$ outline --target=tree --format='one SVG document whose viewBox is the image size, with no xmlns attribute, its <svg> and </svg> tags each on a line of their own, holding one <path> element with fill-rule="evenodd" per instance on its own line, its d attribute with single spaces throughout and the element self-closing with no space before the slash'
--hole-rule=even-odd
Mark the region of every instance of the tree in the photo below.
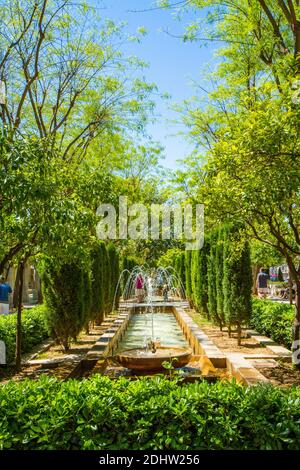
<svg viewBox="0 0 300 470">
<path fill-rule="evenodd" d="M 217 316 L 219 320 L 219 324 L 222 331 L 223 324 L 225 324 L 224 311 L 224 295 L 223 288 L 224 266 L 224 244 L 225 240 L 224 239 L 225 229 L 221 226 L 218 231 L 216 248 L 215 253 L 215 261 L 216 265 L 215 269 L 216 281 L 215 279 L 216 285 L 216 306 Z"/>
<path fill-rule="evenodd" d="M 91 270 L 86 268 L 83 268 L 82 278 L 83 286 L 83 324 L 85 328 L 86 333 L 89 334 L 89 331 L 90 323 L 92 319 L 92 291 L 91 274 Z"/>
<path fill-rule="evenodd" d="M 110 294 L 110 312 L 113 308 L 118 308 L 119 299 L 120 295 L 120 285 L 117 290 L 120 274 L 119 269 L 119 258 L 118 253 L 114 244 L 110 243 L 107 247 L 108 258 L 109 262 L 110 270 L 110 278 L 109 282 Z"/>
<path fill-rule="evenodd" d="M 208 257 L 210 252 L 210 248 L 208 238 L 207 236 L 204 243 L 204 245 L 201 250 L 195 251 L 195 255 L 197 260 L 196 277 L 194 282 L 195 284 L 194 289 L 196 306 L 199 311 L 205 313 L 207 316 L 209 312 L 208 307 Z"/>
<path fill-rule="evenodd" d="M 217 306 L 217 302 L 216 279 L 216 255 L 217 237 L 218 233 L 215 231 L 213 231 L 210 236 L 210 250 L 208 260 L 207 270 L 208 284 L 208 305 L 209 317 L 214 321 L 222 328 L 222 324 L 221 319 L 218 315 Z"/>
<path fill-rule="evenodd" d="M 129 283 L 130 274 L 134 268 L 136 266 L 139 264 L 137 259 L 131 256 L 125 256 L 122 261 L 122 271 L 124 271 L 122 277 L 123 282 L 122 283 L 122 287 L 124 300 L 125 300 L 129 297 L 126 296 L 130 294 L 131 293 L 127 290 L 130 288 Z"/>
<path fill-rule="evenodd" d="M 43 270 L 43 293 L 47 307 L 47 314 L 46 318 L 50 332 L 63 346 L 66 352 L 70 349 L 70 343 L 71 339 L 76 339 L 79 334 L 86 323 L 86 315 L 88 311 L 88 306 L 86 302 L 87 294 L 86 285 L 84 281 L 86 278 L 84 269 L 80 264 L 75 262 L 68 264 L 64 264 L 58 267 L 53 260 L 46 260 Z"/>
<path fill-rule="evenodd" d="M 193 300 L 192 299 L 192 286 L 191 271 L 192 251 L 190 250 L 186 250 L 185 253 L 185 281 L 186 295 L 189 301 Z"/>
<path fill-rule="evenodd" d="M 108 287 L 108 279 L 105 278 L 106 249 L 104 241 L 96 241 L 93 246 L 91 253 L 91 259 L 92 263 L 91 268 L 91 284 L 92 298 L 91 313 L 93 321 L 95 321 L 99 324 L 101 324 L 104 318 L 105 310 L 105 291 Z"/>
<path fill-rule="evenodd" d="M 217 87 L 207 98 L 207 108 L 201 108 L 194 103 L 187 109 L 184 119 L 198 148 L 202 148 L 205 154 L 200 157 L 196 154 L 186 163 L 192 174 L 184 184 L 189 187 L 195 182 L 199 189 L 196 199 L 206 204 L 206 214 L 209 214 L 210 224 L 224 222 L 241 223 L 245 225 L 248 237 L 259 241 L 275 249 L 285 260 L 289 267 L 290 274 L 296 286 L 295 318 L 293 325 L 293 362 L 299 368 L 300 296 L 300 282 L 299 257 L 300 253 L 299 172 L 299 162 L 300 154 L 298 134 L 300 114 L 298 93 L 296 80 L 300 72 L 299 11 L 297 2 L 234 1 L 227 5 L 220 1 L 199 2 L 195 0 L 195 6 L 214 5 L 214 10 L 210 13 L 211 39 L 224 41 L 225 47 L 221 50 L 227 59 L 221 63 L 218 72 L 213 76 Z M 203 167 L 203 156 L 207 163 Z"/>
<path fill-rule="evenodd" d="M 180 281 L 180 287 L 184 289 L 183 295 L 187 296 L 186 295 L 186 280 L 185 261 L 185 252 L 181 251 L 176 257 L 175 261 L 175 265 L 174 267 L 177 275 Z"/>
<path fill-rule="evenodd" d="M 237 230 L 227 230 L 227 234 L 224 252 L 224 279 L 223 283 L 224 295 L 224 310 L 226 322 L 230 332 L 232 324 L 237 327 L 237 337 L 238 345 L 241 345 L 242 323 L 249 323 L 252 309 L 251 291 L 252 287 L 252 276 L 250 258 L 250 251 L 248 242 L 242 242 L 242 247 L 239 243 L 237 250 L 236 239 L 231 239 L 231 235 Z"/>
<path fill-rule="evenodd" d="M 136 69 L 144 65 L 136 59 L 123 57 L 120 49 L 130 40 L 122 34 L 122 26 L 115 25 L 111 20 L 102 21 L 93 8 L 83 1 L 75 3 L 70 0 L 38 0 L 34 2 L 21 2 L 14 0 L 1 0 L 1 13 L 0 28 L 2 52 L 0 63 L 0 79 L 6 83 L 7 99 L 2 108 L 1 117 L 4 125 L 12 136 L 21 131 L 50 139 L 64 160 L 74 159 L 81 161 L 86 155 L 92 142 L 106 140 L 108 130 L 116 129 L 130 123 L 130 128 L 142 127 L 146 112 L 151 106 L 147 98 L 155 86 L 144 82 L 142 78 L 129 79 L 127 74 L 129 69 Z"/>
</svg>

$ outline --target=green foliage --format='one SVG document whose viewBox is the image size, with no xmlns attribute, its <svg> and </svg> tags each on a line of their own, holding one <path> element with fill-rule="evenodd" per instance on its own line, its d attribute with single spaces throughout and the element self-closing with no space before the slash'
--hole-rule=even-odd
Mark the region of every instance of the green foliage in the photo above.
<svg viewBox="0 0 300 470">
<path fill-rule="evenodd" d="M 106 248 L 104 241 L 96 241 L 91 252 L 91 274 L 92 282 L 91 286 L 92 290 L 92 297 L 91 316 L 94 321 L 101 323 L 103 320 L 105 312 L 105 289 L 108 285 L 104 272 L 105 268 Z"/>
<path fill-rule="evenodd" d="M 110 282 L 111 278 L 111 270 L 110 261 L 108 253 L 106 244 L 104 244 L 103 253 L 103 262 L 102 266 L 103 270 L 103 279 L 104 283 L 103 287 L 104 297 L 104 310 L 105 314 L 106 314 L 110 313 L 111 309 L 111 286 Z"/>
<path fill-rule="evenodd" d="M 185 290 L 186 282 L 185 262 L 185 254 L 186 253 L 182 252 L 176 257 L 175 262 L 175 269 L 178 276 L 181 281 L 182 285 L 184 288 Z"/>
<path fill-rule="evenodd" d="M 115 298 L 115 306 L 117 309 L 120 295 L 120 288 L 116 291 L 117 286 L 119 279 L 120 272 L 119 271 L 119 256 L 115 246 L 112 242 L 107 247 L 108 258 L 109 262 L 110 270 L 109 287 L 110 293 L 110 297 L 109 312 L 113 307 L 114 300 L 114 296 Z M 116 297 L 115 297 L 115 293 L 116 293 Z"/>
<path fill-rule="evenodd" d="M 227 325 L 236 325 L 240 328 L 243 323 L 248 323 L 251 315 L 251 302 L 252 276 L 250 258 L 250 251 L 248 241 L 239 243 L 237 250 L 236 241 L 232 236 L 237 234 L 237 229 L 226 230 L 227 235 L 225 240 L 224 261 L 224 312 Z"/>
<path fill-rule="evenodd" d="M 83 324 L 86 328 L 87 332 L 88 330 L 90 320 L 91 322 L 92 296 L 91 271 L 87 269 L 83 269 L 82 275 L 83 289 L 82 299 L 83 305 Z"/>
<path fill-rule="evenodd" d="M 191 271 L 192 265 L 191 267 L 192 259 L 192 251 L 190 250 L 186 250 L 185 253 L 185 283 L 186 295 L 188 299 L 188 300 L 192 301 L 192 282 Z"/>
<path fill-rule="evenodd" d="M 279 266 L 277 279 L 279 282 L 283 282 L 284 280 L 282 271 L 280 267 Z"/>
<path fill-rule="evenodd" d="M 43 284 L 43 294 L 47 308 L 46 313 L 46 317 L 48 326 L 52 335 L 64 346 L 65 350 L 69 349 L 70 340 L 76 338 L 82 329 L 87 323 L 87 315 L 90 311 L 90 299 L 88 299 L 86 280 L 87 282 L 86 268 L 75 262 L 58 266 L 53 261 L 47 260 L 42 274 Z"/>
<path fill-rule="evenodd" d="M 176 269 L 176 263 L 177 257 L 181 256 L 182 250 L 179 248 L 170 248 L 159 258 L 157 262 L 157 266 L 160 266 L 166 268 L 170 266 Z"/>
<path fill-rule="evenodd" d="M 125 256 L 122 261 L 122 271 L 125 270 L 131 272 L 134 268 L 136 266 L 140 263 L 138 261 L 135 257 L 131 256 Z M 122 290 L 123 292 L 126 287 L 129 279 L 130 274 L 128 272 L 124 272 L 122 278 Z"/>
<path fill-rule="evenodd" d="M 33 347 L 49 337 L 49 335 L 46 323 L 46 316 L 47 310 L 45 306 L 40 305 L 29 309 L 23 310 L 22 315 L 22 353 L 30 352 Z M 12 314 L 7 316 L 1 315 L 0 318 L 0 340 L 4 341 L 6 345 L 7 363 L 10 364 L 14 362 L 16 341 L 16 334 L 17 314 Z"/>
<path fill-rule="evenodd" d="M 204 381 L 179 386 L 178 382 L 159 377 L 151 379 L 143 378 L 133 381 L 123 378 L 113 381 L 106 377 L 96 375 L 90 380 L 60 382 L 52 378 L 42 377 L 36 381 L 10 382 L 0 387 L 0 449 L 29 450 L 127 450 L 172 450 L 271 449 L 300 449 L 300 429 L 297 424 L 300 418 L 300 393 L 298 389 L 280 389 L 267 384 L 246 388 L 235 383 L 219 382 L 213 385 Z"/>
<path fill-rule="evenodd" d="M 219 227 L 216 243 L 215 254 L 215 272 L 216 294 L 216 307 L 217 317 L 221 327 L 225 322 L 224 307 L 224 291 L 223 287 L 224 277 L 224 244 L 226 240 L 225 238 L 226 230 L 224 227 Z"/>
<path fill-rule="evenodd" d="M 290 305 L 259 299 L 254 299 L 252 305 L 252 312 L 250 320 L 250 326 L 260 333 L 269 337 L 274 341 L 280 344 L 282 344 L 289 349 L 291 349 L 292 343 L 292 330 L 291 326 L 293 321 L 294 313 L 294 307 Z"/>
<path fill-rule="evenodd" d="M 216 255 L 216 249 L 218 237 L 218 231 L 213 231 L 210 236 L 210 249 L 207 266 L 208 288 L 208 307 L 209 317 L 222 327 L 222 325 L 218 316 L 217 309 L 217 302 L 216 279 L 216 261 L 215 263 Z"/>
<path fill-rule="evenodd" d="M 201 250 L 195 251 L 194 255 L 196 258 L 196 264 L 195 268 L 196 272 L 193 289 L 196 308 L 201 312 L 208 314 L 208 278 L 207 269 L 208 259 L 210 248 L 208 238 L 206 238 L 203 246 Z"/>
</svg>

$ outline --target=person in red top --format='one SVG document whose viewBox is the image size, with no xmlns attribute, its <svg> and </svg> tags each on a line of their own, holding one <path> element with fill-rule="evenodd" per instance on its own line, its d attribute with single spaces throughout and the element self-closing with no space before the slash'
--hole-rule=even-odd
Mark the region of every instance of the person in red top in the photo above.
<svg viewBox="0 0 300 470">
<path fill-rule="evenodd" d="M 138 302 L 142 302 L 144 298 L 144 288 L 143 290 L 144 284 L 144 280 L 141 274 L 139 273 L 136 279 L 135 286 L 136 294 Z"/>
</svg>

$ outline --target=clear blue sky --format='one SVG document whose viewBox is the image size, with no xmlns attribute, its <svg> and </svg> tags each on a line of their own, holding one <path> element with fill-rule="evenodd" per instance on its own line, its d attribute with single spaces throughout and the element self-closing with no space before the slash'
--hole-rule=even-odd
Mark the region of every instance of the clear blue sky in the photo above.
<svg viewBox="0 0 300 470">
<path fill-rule="evenodd" d="M 205 68 L 205 64 L 213 62 L 214 51 L 212 45 L 199 47 L 198 43 L 192 42 L 184 43 L 179 39 L 173 38 L 160 30 L 167 30 L 174 35 L 182 35 L 185 27 L 200 14 L 191 11 L 183 16 L 180 22 L 174 19 L 170 10 L 156 10 L 144 12 L 133 12 L 129 10 L 144 10 L 155 6 L 155 0 L 105 0 L 94 2 L 104 9 L 100 12 L 102 17 L 107 17 L 117 21 L 126 21 L 128 24 L 126 28 L 128 33 L 134 34 L 139 27 L 144 26 L 148 32 L 142 42 L 130 44 L 123 52 L 130 54 L 134 54 L 149 63 L 149 67 L 145 73 L 146 79 L 157 84 L 160 92 L 168 92 L 171 96 L 171 100 L 167 102 L 157 98 L 157 111 L 160 115 L 158 122 L 149 128 L 149 133 L 165 147 L 165 157 L 164 166 L 172 168 L 178 165 L 177 160 L 185 157 L 192 149 L 183 136 L 173 135 L 184 129 L 183 126 L 170 123 L 173 119 L 179 119 L 178 114 L 170 109 L 171 102 L 179 103 L 195 94 L 191 84 L 192 80 L 199 82 L 207 86 L 203 81 L 202 75 Z"/>
</svg>

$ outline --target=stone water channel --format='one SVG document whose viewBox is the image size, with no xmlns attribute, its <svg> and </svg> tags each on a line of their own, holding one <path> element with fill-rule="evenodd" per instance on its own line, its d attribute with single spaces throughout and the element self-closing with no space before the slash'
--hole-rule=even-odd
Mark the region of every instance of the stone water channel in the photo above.
<svg viewBox="0 0 300 470">
<path fill-rule="evenodd" d="M 192 353 L 189 363 L 181 369 L 184 381 L 208 380 L 213 381 L 219 379 L 235 377 L 238 381 L 246 385 L 269 381 L 260 371 L 259 363 L 264 367 L 267 357 L 248 358 L 243 354 L 225 354 L 217 347 L 194 321 L 189 314 L 189 303 L 182 300 L 174 300 L 170 302 L 164 302 L 158 301 L 151 305 L 152 312 L 148 303 L 136 303 L 132 301 L 122 301 L 117 312 L 108 316 L 103 322 L 100 335 L 82 359 L 65 359 L 60 363 L 55 361 L 34 359 L 29 361 L 31 366 L 39 369 L 39 373 L 49 373 L 55 375 L 64 380 L 71 378 L 84 378 L 96 373 L 100 373 L 113 379 L 122 376 L 134 378 L 140 375 L 153 375 L 158 371 L 134 371 L 120 365 L 116 360 L 116 355 L 125 350 L 136 348 L 144 348 L 147 337 L 154 337 L 163 347 L 180 347 L 184 349 L 190 349 Z M 289 359 L 289 351 L 277 345 L 273 346 L 275 355 Z M 259 342 L 268 341 L 268 338 L 258 337 Z M 56 373 L 56 368 L 64 372 L 60 375 Z M 254 336 L 256 332 L 248 331 L 249 335 Z M 273 345 L 267 344 L 270 349 Z"/>
<path fill-rule="evenodd" d="M 96 372 L 114 378 L 121 376 L 134 377 L 141 375 L 154 375 L 157 371 L 131 370 L 120 365 L 116 360 L 116 355 L 130 349 L 145 348 L 146 339 L 154 336 L 157 342 L 164 348 L 182 348 L 192 352 L 189 363 L 180 369 L 184 381 L 206 380 L 213 381 L 227 376 L 227 369 L 226 358 L 193 321 L 185 311 L 189 304 L 184 301 L 176 301 L 174 302 L 156 302 L 155 306 L 147 304 L 139 304 L 132 302 L 121 302 L 117 317 L 105 332 L 94 345 L 83 360 L 76 366 L 69 376 L 78 378 L 87 377 Z M 169 373 L 166 369 L 165 374 Z"/>
</svg>

